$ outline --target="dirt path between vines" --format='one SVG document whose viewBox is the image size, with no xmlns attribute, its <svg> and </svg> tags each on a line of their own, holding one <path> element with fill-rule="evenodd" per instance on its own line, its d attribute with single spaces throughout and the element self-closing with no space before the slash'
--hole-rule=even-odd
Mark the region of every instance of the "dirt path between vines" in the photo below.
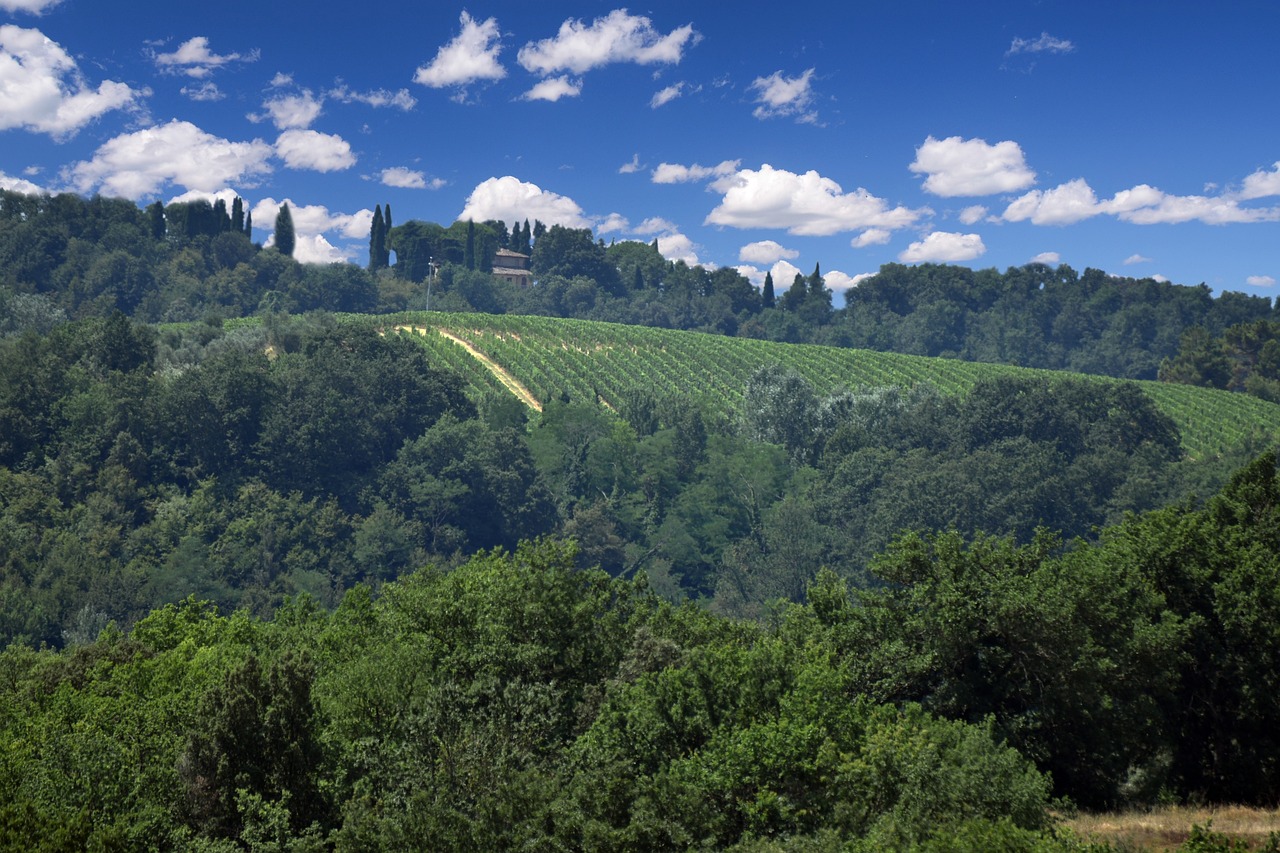
<svg viewBox="0 0 1280 853">
<path fill-rule="evenodd" d="M 542 406 L 529 390 L 524 386 L 504 368 L 465 340 L 443 329 L 437 329 L 439 334 L 464 348 L 470 355 L 479 361 L 509 390 L 527 406 L 539 412 L 543 411 Z M 426 334 L 426 329 L 422 329 L 422 333 Z"/>
</svg>

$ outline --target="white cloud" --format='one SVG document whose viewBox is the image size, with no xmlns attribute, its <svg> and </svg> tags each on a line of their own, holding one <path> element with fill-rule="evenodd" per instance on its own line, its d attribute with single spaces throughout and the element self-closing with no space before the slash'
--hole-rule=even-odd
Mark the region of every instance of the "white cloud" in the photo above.
<svg viewBox="0 0 1280 853">
<path fill-rule="evenodd" d="M 572 80 L 566 75 L 543 80 L 536 84 L 522 97 L 526 100 L 541 100 L 553 102 L 557 101 L 563 97 L 577 97 L 582 92 L 582 80 Z"/>
<path fill-rule="evenodd" d="M 441 47 L 429 65 L 419 67 L 414 76 L 414 82 L 433 88 L 457 88 L 461 90 L 455 98 L 465 99 L 465 86 L 478 81 L 495 81 L 506 77 L 506 71 L 497 58 L 502 49 L 500 31 L 496 18 L 492 17 L 478 23 L 465 10 L 460 14 L 461 32 L 453 40 Z"/>
<path fill-rule="evenodd" d="M 288 168 L 328 172 L 345 170 L 355 164 L 356 160 L 349 143 L 337 135 L 327 134 L 312 130 L 293 129 L 284 131 L 278 138 L 275 147 L 276 152 Z"/>
<path fill-rule="evenodd" d="M 967 225 L 973 225 L 985 218 L 989 212 L 987 207 L 982 205 L 971 205 L 961 210 L 958 216 L 961 223 Z"/>
<path fill-rule="evenodd" d="M 393 107 L 406 112 L 410 111 L 417 105 L 417 100 L 411 95 L 407 89 L 400 89 L 394 92 L 384 89 L 379 89 L 362 92 L 352 90 L 344 84 L 340 84 L 326 92 L 326 97 L 331 98 L 344 104 L 361 103 L 376 108 Z"/>
<path fill-rule="evenodd" d="M 1277 162 L 1271 170 L 1259 169 L 1245 178 L 1240 197 L 1244 199 L 1252 199 L 1280 195 L 1280 162 Z"/>
<path fill-rule="evenodd" d="M 1149 277 L 1155 281 L 1161 283 L 1167 283 L 1171 280 L 1168 277 L 1160 274 L 1155 274 Z"/>
<path fill-rule="evenodd" d="M 257 114 L 249 115 L 250 120 L 257 122 L 269 118 L 278 130 L 284 130 L 309 127 L 322 113 L 323 99 L 315 97 L 311 91 L 305 89 L 297 94 L 279 95 L 268 99 L 262 103 L 267 115 Z"/>
<path fill-rule="evenodd" d="M 633 155 L 632 160 L 622 165 L 618 170 L 619 174 L 632 174 L 640 171 L 643 167 L 640 163 L 638 153 Z"/>
<path fill-rule="evenodd" d="M 62 0 L 0 0 L 0 9 L 11 12 L 16 12 L 21 11 L 39 15 L 45 10 L 58 4 Z"/>
<path fill-rule="evenodd" d="M 1014 38 L 1010 47 L 1006 52 L 1006 56 L 1028 53 L 1069 53 L 1075 51 L 1075 46 L 1071 41 L 1051 36 L 1047 32 L 1043 32 L 1037 39 Z"/>
<path fill-rule="evenodd" d="M 898 256 L 900 260 L 907 263 L 928 262 L 955 262 L 972 260 L 985 253 L 986 248 L 979 234 L 964 234 L 949 232 L 932 232 L 920 241 L 914 242 Z"/>
<path fill-rule="evenodd" d="M 210 102 L 222 100 L 226 97 L 216 84 L 210 81 L 205 81 L 196 86 L 184 86 L 179 92 L 194 101 L 201 102 Z"/>
<path fill-rule="evenodd" d="M 235 53 L 224 55 L 218 55 L 210 51 L 208 37 L 198 36 L 186 41 L 171 53 L 155 54 L 153 58 L 158 68 L 171 73 L 183 74 L 195 78 L 200 79 L 210 76 L 216 69 L 233 62 L 252 62 L 258 59 L 258 50 L 245 55 Z"/>
<path fill-rule="evenodd" d="M 1246 277 L 1246 284 L 1256 287 L 1272 287 L 1276 285 L 1277 281 L 1274 277 L 1267 275 L 1254 275 Z"/>
<path fill-rule="evenodd" d="M 670 261 L 683 261 L 690 266 L 701 265 L 697 252 L 698 246 L 687 236 L 677 231 L 673 231 L 657 236 L 658 252 L 666 259 Z"/>
<path fill-rule="evenodd" d="M 887 230 L 879 228 L 870 228 L 851 240 L 851 247 L 856 248 L 863 248 L 874 245 L 882 245 L 888 243 L 891 238 L 891 232 Z"/>
<path fill-rule="evenodd" d="M 781 296 L 794 282 L 796 275 L 804 275 L 799 268 L 785 260 L 778 260 L 771 268 L 769 272 L 773 279 L 776 295 Z"/>
<path fill-rule="evenodd" d="M 876 273 L 862 273 L 851 276 L 839 270 L 831 270 L 823 273 L 823 279 L 826 286 L 831 291 L 842 294 L 857 286 L 864 280 L 871 277 Z"/>
<path fill-rule="evenodd" d="M 678 82 L 660 90 L 653 95 L 650 104 L 651 108 L 656 109 L 681 96 L 687 84 L 683 82 Z"/>
<path fill-rule="evenodd" d="M 1027 165 L 1022 150 L 1016 142 L 1005 140 L 992 145 L 981 139 L 965 140 L 958 136 L 939 139 L 929 136 L 917 150 L 915 161 L 908 166 L 912 172 L 928 175 L 923 185 L 925 191 L 944 197 L 987 195 L 1021 190 L 1034 184 L 1036 175 Z"/>
<path fill-rule="evenodd" d="M 1240 206 L 1238 199 L 1229 195 L 1215 196 L 1182 196 L 1168 195 L 1156 188 L 1143 184 L 1118 192 L 1110 200 L 1099 200 L 1093 190 L 1084 179 L 1076 179 L 1051 190 L 1030 192 L 1012 202 L 1005 210 L 1003 218 L 1008 221 L 1029 221 L 1038 225 L 1067 225 L 1106 213 L 1135 224 L 1162 224 L 1198 221 L 1208 224 L 1221 224 L 1272 221 L 1280 220 L 1280 208 L 1245 208 Z"/>
<path fill-rule="evenodd" d="M 802 123 L 815 123 L 818 115 L 810 109 L 814 95 L 811 84 L 815 69 L 810 67 L 799 76 L 788 78 L 780 71 L 775 72 L 767 77 L 756 78 L 748 89 L 758 92 L 756 102 L 760 105 L 752 112 L 757 119 L 794 116 Z"/>
<path fill-rule="evenodd" d="M 721 202 L 705 219 L 706 224 L 748 228 L 781 228 L 798 235 L 827 236 L 837 233 L 877 228 L 891 231 L 913 225 L 927 210 L 911 210 L 900 206 L 892 208 L 883 200 L 861 188 L 846 194 L 835 181 L 821 176 L 815 171 L 798 174 L 763 164 L 759 170 L 746 169 L 720 179 L 711 186 L 724 194 Z"/>
<path fill-rule="evenodd" d="M 96 89 L 89 87 L 71 56 L 59 45 L 45 37 L 39 30 L 3 25 L 0 29 L 0 131 L 18 127 L 59 137 L 72 136 L 84 126 L 107 112 L 129 106 L 140 98 L 150 94 L 148 90 L 136 90 L 123 83 L 104 80 Z"/>
<path fill-rule="evenodd" d="M 494 219 L 503 221 L 540 220 L 548 225 L 557 224 L 572 228 L 588 228 L 593 224 L 584 215 L 578 204 L 568 197 L 544 190 L 534 184 L 522 181 L 512 176 L 490 178 L 477 185 L 468 198 L 462 211 L 457 218 L 461 220 L 472 219 L 479 221 Z"/>
<path fill-rule="evenodd" d="M 380 182 L 386 186 L 400 188 L 423 189 L 428 186 L 423 172 L 410 169 L 406 167 L 393 167 L 383 170 L 380 174 Z"/>
<path fill-rule="evenodd" d="M 750 243 L 742 247 L 739 251 L 739 260 L 750 263 L 771 264 L 781 259 L 793 259 L 799 256 L 799 251 L 786 248 L 772 239 Z"/>
<path fill-rule="evenodd" d="M 649 217 L 644 220 L 634 229 L 634 233 L 643 235 L 654 234 L 662 232 L 673 232 L 678 230 L 678 226 L 666 219 L 661 217 Z"/>
<path fill-rule="evenodd" d="M 1124 265 L 1128 265 L 1144 263 L 1150 263 L 1153 259 L 1144 256 L 1140 254 L 1135 253 L 1126 258 L 1123 262 Z"/>
<path fill-rule="evenodd" d="M 155 194 L 169 184 L 210 192 L 233 183 L 244 183 L 271 171 L 269 160 L 275 150 L 264 141 L 233 142 L 207 133 L 190 123 L 175 120 L 166 124 L 115 137 L 98 148 L 91 160 L 79 162 L 67 170 L 71 181 L 80 192 L 100 191 L 104 194 L 134 199 Z"/>
<path fill-rule="evenodd" d="M 688 166 L 662 162 L 653 172 L 651 177 L 652 183 L 667 184 L 698 181 L 710 178 L 719 178 L 734 174 L 740 165 L 740 160 L 726 160 L 715 166 L 702 166 L 696 163 Z"/>
<path fill-rule="evenodd" d="M 628 219 L 620 214 L 616 213 L 612 213 L 596 226 L 595 230 L 597 234 L 611 233 L 616 232 L 627 232 L 630 228 L 630 224 Z"/>
<path fill-rule="evenodd" d="M 1018 222 L 1028 220 L 1037 225 L 1064 225 L 1078 222 L 1099 214 L 1097 198 L 1091 187 L 1082 179 L 1076 179 L 1047 191 L 1034 190 L 1011 202 L 1002 216 L 1005 220 Z"/>
<path fill-rule="evenodd" d="M 350 259 L 359 251 L 357 246 L 336 247 L 324 234 L 334 235 L 335 239 L 364 240 L 369 236 L 373 215 L 372 210 L 362 209 L 352 214 L 333 213 L 321 205 L 298 205 L 291 199 L 278 200 L 266 197 L 251 208 L 253 220 L 258 228 L 272 229 L 281 205 L 288 202 L 295 232 L 296 242 L 293 258 L 304 263 L 331 263 Z M 274 245 L 274 233 L 264 245 Z"/>
<path fill-rule="evenodd" d="M 33 195 L 38 195 L 46 193 L 45 189 L 27 180 L 10 176 L 0 170 L 0 188 L 14 192 Z"/>
<path fill-rule="evenodd" d="M 647 17 L 630 15 L 625 9 L 617 9 L 585 26 L 581 20 L 569 19 L 564 21 L 555 37 L 528 43 L 520 49 L 517 58 L 522 67 L 531 72 L 546 75 L 564 71 L 582 74 L 591 69 L 614 63 L 630 62 L 640 64 L 679 63 L 686 47 L 696 43 L 700 38 L 690 23 L 665 35 L 656 31 Z"/>
<path fill-rule="evenodd" d="M 1029 262 L 1055 266 L 1060 263 L 1061 258 L 1059 252 L 1047 251 L 1038 254 L 1032 257 Z"/>
</svg>

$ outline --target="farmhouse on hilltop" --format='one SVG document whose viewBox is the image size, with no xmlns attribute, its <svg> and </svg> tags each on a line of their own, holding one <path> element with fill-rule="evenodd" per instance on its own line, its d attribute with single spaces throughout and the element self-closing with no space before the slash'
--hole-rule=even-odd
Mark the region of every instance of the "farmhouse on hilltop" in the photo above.
<svg viewBox="0 0 1280 853">
<path fill-rule="evenodd" d="M 503 248 L 497 250 L 493 259 L 492 274 L 507 282 L 526 288 L 531 283 L 530 262 L 529 255 Z"/>
</svg>

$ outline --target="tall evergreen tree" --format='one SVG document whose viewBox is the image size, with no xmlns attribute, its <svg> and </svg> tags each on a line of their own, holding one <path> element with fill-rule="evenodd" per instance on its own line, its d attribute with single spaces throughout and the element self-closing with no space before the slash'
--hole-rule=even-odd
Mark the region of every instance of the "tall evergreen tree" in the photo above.
<svg viewBox="0 0 1280 853">
<path fill-rule="evenodd" d="M 280 208 L 275 221 L 275 248 L 283 254 L 292 257 L 295 248 L 296 238 L 290 209 L 286 201 Z"/>
<path fill-rule="evenodd" d="M 252 220 L 252 214 L 250 210 L 245 210 L 244 232 L 246 236 L 252 240 L 252 233 L 253 229 Z"/>
<path fill-rule="evenodd" d="M 371 271 L 375 271 L 385 266 L 383 259 L 386 241 L 386 231 L 380 204 L 376 205 L 371 226 L 369 250 L 369 261 L 368 266 Z"/>
<path fill-rule="evenodd" d="M 233 201 L 231 215 L 231 229 L 236 232 L 240 233 L 244 233 L 244 221 L 245 215 L 244 202 L 241 197 L 236 196 Z"/>
<path fill-rule="evenodd" d="M 464 264 L 468 270 L 476 270 L 475 228 L 474 221 L 469 219 L 467 225 L 464 252 Z"/>
<path fill-rule="evenodd" d="M 797 311 L 806 300 L 808 289 L 808 280 L 800 273 L 796 273 L 791 286 L 783 295 L 780 302 L 782 308 L 789 311 Z"/>
<path fill-rule="evenodd" d="M 166 232 L 166 227 L 164 206 L 161 202 L 157 201 L 147 207 L 148 219 L 152 236 L 154 239 L 164 239 Z"/>
<path fill-rule="evenodd" d="M 533 236 L 529 220 L 526 218 L 523 223 L 522 249 L 520 250 L 525 254 L 531 254 Z"/>
<path fill-rule="evenodd" d="M 384 230 L 389 233 L 392 227 L 392 220 L 390 203 L 385 206 L 383 220 L 384 218 Z"/>
<path fill-rule="evenodd" d="M 214 234 L 224 232 L 230 230 L 231 219 L 226 206 L 226 201 L 220 198 L 215 200 L 212 210 L 213 217 L 210 230 Z"/>
<path fill-rule="evenodd" d="M 775 287 L 771 271 L 768 271 L 766 275 L 763 287 L 762 300 L 763 307 L 768 308 L 774 308 L 776 303 Z"/>
</svg>

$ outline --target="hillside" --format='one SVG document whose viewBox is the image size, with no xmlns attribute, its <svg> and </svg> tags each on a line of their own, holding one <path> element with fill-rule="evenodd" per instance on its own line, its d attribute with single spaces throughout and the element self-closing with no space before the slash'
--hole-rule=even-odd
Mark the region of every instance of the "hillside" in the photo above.
<svg viewBox="0 0 1280 853">
<path fill-rule="evenodd" d="M 947 394 L 966 392 L 980 379 L 998 376 L 1071 376 L 1111 386 L 1117 379 L 954 360 L 813 345 L 791 344 L 599 322 L 528 316 L 410 312 L 381 318 L 349 316 L 348 321 L 413 331 L 435 359 L 464 376 L 473 395 L 493 391 L 513 393 L 473 351 L 499 367 L 537 400 L 546 401 L 566 392 L 574 399 L 597 399 L 617 409 L 626 389 L 641 386 L 661 395 L 679 394 L 696 396 L 712 410 L 729 417 L 738 411 L 748 379 L 761 364 L 779 363 L 806 377 L 820 394 L 860 386 L 910 386 L 928 382 Z M 1280 406 L 1250 396 L 1184 385 L 1141 380 L 1137 383 L 1178 426 L 1184 450 L 1194 458 L 1222 455 L 1250 441 L 1264 444 L 1280 436 Z"/>
</svg>

